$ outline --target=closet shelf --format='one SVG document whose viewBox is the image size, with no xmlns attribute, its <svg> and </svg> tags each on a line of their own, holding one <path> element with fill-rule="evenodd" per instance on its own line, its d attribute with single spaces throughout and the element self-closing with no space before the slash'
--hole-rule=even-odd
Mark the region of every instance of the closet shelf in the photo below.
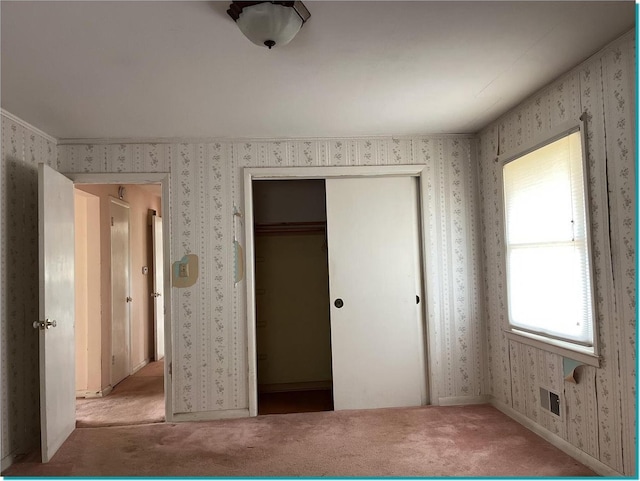
<svg viewBox="0 0 640 481">
<path fill-rule="evenodd" d="M 256 235 L 269 235 L 292 234 L 322 234 L 326 233 L 326 221 L 321 222 L 297 222 L 283 223 L 255 224 L 254 227 Z"/>
</svg>

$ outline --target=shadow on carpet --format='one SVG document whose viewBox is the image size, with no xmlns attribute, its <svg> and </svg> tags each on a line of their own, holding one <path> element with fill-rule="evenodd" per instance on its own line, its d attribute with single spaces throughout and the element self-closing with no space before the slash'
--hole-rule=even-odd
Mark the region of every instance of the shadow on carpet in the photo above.
<svg viewBox="0 0 640 481">
<path fill-rule="evenodd" d="M 120 382 L 109 395 L 101 398 L 76 399 L 76 428 L 88 428 L 158 423 L 165 421 L 164 396 L 164 383 L 162 361 L 151 363 L 133 375 Z"/>
</svg>

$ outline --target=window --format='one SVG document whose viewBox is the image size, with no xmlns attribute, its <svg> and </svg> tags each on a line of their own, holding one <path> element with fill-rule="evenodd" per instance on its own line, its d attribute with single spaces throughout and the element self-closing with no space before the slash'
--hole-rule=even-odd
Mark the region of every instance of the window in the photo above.
<svg viewBox="0 0 640 481">
<path fill-rule="evenodd" d="M 582 351 L 594 353 L 593 307 L 589 241 L 581 134 L 578 129 L 505 164 L 503 170 L 509 323 L 512 332 L 530 333 L 547 340 L 559 340 L 562 346 L 583 346 Z"/>
</svg>

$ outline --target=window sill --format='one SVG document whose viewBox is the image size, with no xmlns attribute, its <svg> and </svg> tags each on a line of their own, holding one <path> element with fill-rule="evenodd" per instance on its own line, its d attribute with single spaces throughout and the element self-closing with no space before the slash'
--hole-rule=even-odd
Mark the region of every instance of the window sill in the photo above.
<svg viewBox="0 0 640 481">
<path fill-rule="evenodd" d="M 525 332 L 506 329 L 504 331 L 508 339 L 524 344 L 532 346 L 545 351 L 554 353 L 597 368 L 600 368 L 600 356 L 594 353 L 590 348 L 574 345 L 565 341 L 551 339 Z"/>
</svg>

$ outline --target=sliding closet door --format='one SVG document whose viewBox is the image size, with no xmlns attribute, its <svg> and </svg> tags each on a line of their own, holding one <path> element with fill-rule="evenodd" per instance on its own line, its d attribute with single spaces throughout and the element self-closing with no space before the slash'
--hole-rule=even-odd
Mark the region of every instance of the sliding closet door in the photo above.
<svg viewBox="0 0 640 481">
<path fill-rule="evenodd" d="M 419 256 L 417 249 L 418 224 L 417 183 L 414 177 L 377 177 L 373 178 L 327 179 L 326 184 L 331 317 L 331 328 L 334 404 L 335 410 L 409 406 L 421 406 L 425 380 L 425 370 L 422 353 L 423 345 L 420 310 L 416 303 L 416 296 L 423 297 L 416 287 L 420 285 L 417 279 Z"/>
</svg>

